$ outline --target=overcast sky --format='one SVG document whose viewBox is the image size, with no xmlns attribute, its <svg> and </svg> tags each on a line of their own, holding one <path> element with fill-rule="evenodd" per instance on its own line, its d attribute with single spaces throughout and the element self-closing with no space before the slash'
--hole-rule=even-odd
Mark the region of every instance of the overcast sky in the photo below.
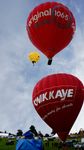
<svg viewBox="0 0 84 150">
<path fill-rule="evenodd" d="M 70 8 L 74 15 L 76 20 L 76 31 L 73 39 L 69 45 L 61 52 L 56 55 L 53 59 L 53 62 L 51 66 L 47 66 L 47 59 L 41 52 L 41 59 L 34 67 L 31 63 L 27 58 L 27 56 L 31 50 L 32 51 L 37 50 L 33 45 L 28 38 L 26 30 L 26 23 L 29 12 L 37 5 L 43 2 L 46 2 L 47 0 L 11 0 L 0 0 L 0 130 L 3 131 L 7 130 L 5 131 L 16 133 L 18 129 L 22 129 L 24 132 L 28 130 L 31 125 L 33 125 L 36 127 L 37 131 L 41 131 L 44 133 L 49 133 L 51 132 L 51 128 L 41 119 L 35 110 L 32 104 L 32 92 L 35 85 L 41 78 L 49 74 L 58 73 L 62 72 L 65 73 L 69 73 L 74 75 L 77 77 L 84 83 L 84 0 L 59 0 L 59 2 L 63 2 L 66 6 Z M 79 131 L 80 127 L 84 129 L 84 106 L 83 106 L 79 115 L 70 132 L 74 132 Z"/>
</svg>

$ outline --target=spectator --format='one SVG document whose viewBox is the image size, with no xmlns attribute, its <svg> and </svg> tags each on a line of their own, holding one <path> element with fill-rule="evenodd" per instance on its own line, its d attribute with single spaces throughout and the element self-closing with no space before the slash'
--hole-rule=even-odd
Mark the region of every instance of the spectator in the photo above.
<svg viewBox="0 0 84 150">
<path fill-rule="evenodd" d="M 16 146 L 16 150 L 43 150 L 43 144 L 41 139 L 35 139 L 32 132 L 30 131 L 27 132 L 23 134 L 24 138 L 25 139 L 19 139 L 17 142 Z"/>
</svg>

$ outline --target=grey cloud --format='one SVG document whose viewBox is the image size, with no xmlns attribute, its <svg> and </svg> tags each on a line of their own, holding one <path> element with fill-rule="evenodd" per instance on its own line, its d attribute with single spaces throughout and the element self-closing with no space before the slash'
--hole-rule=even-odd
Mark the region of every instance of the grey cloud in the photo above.
<svg viewBox="0 0 84 150">
<path fill-rule="evenodd" d="M 29 12 L 34 6 L 33 4 L 37 4 L 38 4 L 38 0 L 34 3 L 34 1 L 23 2 L 22 0 L 20 2 L 15 0 L 12 4 L 11 0 L 6 1 L 8 2 L 2 1 L 4 2 L 0 2 L 0 7 L 3 6 L 1 9 L 0 17 L 2 21 L 1 20 L 0 27 L 0 107 L 1 105 L 0 112 L 0 130 L 7 130 L 10 132 L 15 132 L 19 128 L 25 131 L 29 128 L 32 123 L 36 126 L 37 130 L 40 130 L 44 132 L 51 132 L 51 128 L 46 125 L 39 116 L 35 110 L 32 104 L 32 92 L 35 85 L 41 78 L 49 74 L 62 72 L 71 73 L 72 73 L 82 80 L 83 83 L 84 81 L 84 41 L 84 29 L 80 28 L 79 23 L 77 26 L 77 30 L 75 36 L 69 46 L 53 58 L 53 62 L 51 66 L 47 66 L 47 59 L 40 51 L 41 58 L 39 62 L 34 66 L 29 61 L 27 57 L 28 53 L 31 51 L 36 50 L 36 49 L 30 41 L 27 36 L 26 27 L 25 29 L 27 16 Z M 83 107 L 77 122 L 73 127 L 72 130 L 73 131 L 80 128 L 84 126 L 84 121 L 83 123 L 84 118 L 82 121 L 84 111 L 84 107 Z M 81 6 L 80 4 L 79 10 L 84 6 Z M 79 11 L 79 13 L 81 16 L 81 11 Z M 76 0 L 74 3 L 75 8 L 75 4 Z M 72 4 L 70 4 L 71 8 Z M 84 21 L 83 19 L 82 17 L 82 21 Z M 40 124 L 37 123 L 40 122 Z M 81 122 L 80 124 L 78 123 Z"/>
</svg>

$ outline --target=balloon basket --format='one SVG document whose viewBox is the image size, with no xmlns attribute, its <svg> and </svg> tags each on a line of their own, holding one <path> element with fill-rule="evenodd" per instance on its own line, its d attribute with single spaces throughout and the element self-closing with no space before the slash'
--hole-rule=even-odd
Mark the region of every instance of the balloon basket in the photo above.
<svg viewBox="0 0 84 150">
<path fill-rule="evenodd" d="M 48 65 L 51 65 L 52 63 L 52 58 L 48 59 Z"/>
</svg>

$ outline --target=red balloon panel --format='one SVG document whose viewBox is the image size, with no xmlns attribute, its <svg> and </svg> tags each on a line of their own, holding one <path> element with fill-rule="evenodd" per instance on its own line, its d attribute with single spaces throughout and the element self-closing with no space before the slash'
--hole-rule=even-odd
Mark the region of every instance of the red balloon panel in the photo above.
<svg viewBox="0 0 84 150">
<path fill-rule="evenodd" d="M 68 74 L 54 74 L 43 78 L 37 83 L 33 91 L 32 99 L 33 101 L 34 106 L 36 110 L 43 120 L 58 134 L 63 141 L 66 139 L 67 135 L 69 132 L 78 115 L 83 103 L 83 85 L 80 80 L 72 75 Z"/>
<path fill-rule="evenodd" d="M 71 11 L 64 5 L 60 3 L 54 2 L 47 2 L 42 4 L 41 4 L 32 10 L 32 11 L 28 17 L 27 21 L 27 25 L 26 27 L 28 35 L 30 38 L 30 39 L 35 46 L 49 58 L 51 58 L 57 53 L 66 47 L 70 42 L 72 38 L 76 27 L 75 23 L 75 19 Z"/>
</svg>

